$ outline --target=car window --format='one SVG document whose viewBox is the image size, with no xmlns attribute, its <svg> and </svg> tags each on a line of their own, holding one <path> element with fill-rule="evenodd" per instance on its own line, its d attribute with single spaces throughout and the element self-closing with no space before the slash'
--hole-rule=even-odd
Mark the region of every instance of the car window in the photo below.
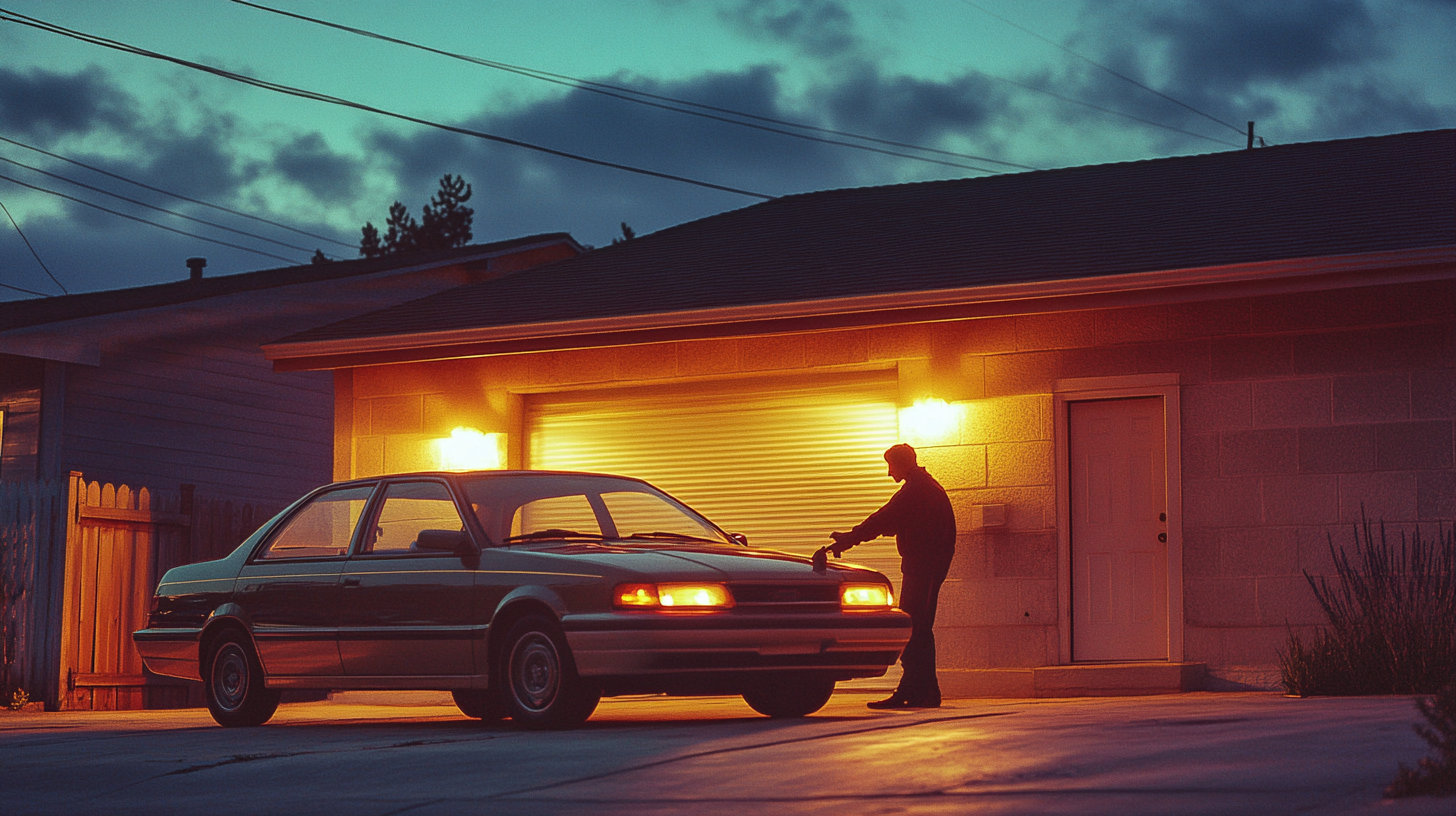
<svg viewBox="0 0 1456 816">
<path fill-rule="evenodd" d="M 664 497 L 654 493 L 632 491 L 628 492 L 603 492 L 601 497 L 608 510 L 619 536 L 624 537 L 662 533 L 710 539 L 717 542 L 726 543 L 721 534 L 685 512 L 681 508 Z"/>
<path fill-rule="evenodd" d="M 373 490 L 373 485 L 335 490 L 319 495 L 295 513 L 271 537 L 264 550 L 258 555 L 258 560 L 276 560 L 294 558 L 338 557 L 345 555 L 366 503 Z"/>
<path fill-rule="evenodd" d="M 388 484 L 372 535 L 366 536 L 360 552 L 378 554 L 418 551 L 415 543 L 421 530 L 463 531 L 464 526 L 447 487 L 439 482 L 405 482 Z"/>
<path fill-rule="evenodd" d="M 574 494 L 541 498 L 526 503 L 517 508 L 512 520 L 510 536 L 528 535 L 538 531 L 555 529 L 587 534 L 598 535 L 602 532 L 594 511 L 586 495 L 582 494 Z"/>
</svg>

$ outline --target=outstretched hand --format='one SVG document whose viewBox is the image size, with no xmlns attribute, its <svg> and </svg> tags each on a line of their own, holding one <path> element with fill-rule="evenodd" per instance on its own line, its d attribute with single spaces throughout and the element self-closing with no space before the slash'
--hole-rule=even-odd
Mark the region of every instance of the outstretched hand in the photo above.
<svg viewBox="0 0 1456 816">
<path fill-rule="evenodd" d="M 830 538 L 835 542 L 829 548 L 836 558 L 841 557 L 843 552 L 855 546 L 855 542 L 849 539 L 849 533 L 835 531 L 831 533 Z"/>
</svg>

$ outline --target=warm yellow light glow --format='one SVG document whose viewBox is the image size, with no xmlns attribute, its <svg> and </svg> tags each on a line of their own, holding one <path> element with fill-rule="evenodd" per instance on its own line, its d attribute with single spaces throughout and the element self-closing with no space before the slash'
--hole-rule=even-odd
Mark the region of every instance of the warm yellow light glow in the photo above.
<svg viewBox="0 0 1456 816">
<path fill-rule="evenodd" d="M 889 585 L 879 584 L 845 584 L 841 590 L 841 603 L 844 608 L 857 609 L 887 609 L 891 607 L 893 600 Z"/>
<path fill-rule="evenodd" d="M 900 440 L 915 446 L 955 444 L 958 440 L 960 424 L 963 410 L 961 406 L 946 403 L 943 399 L 918 399 L 912 406 L 899 410 Z"/>
<path fill-rule="evenodd" d="M 433 440 L 441 470 L 456 471 L 503 469 L 505 463 L 504 448 L 504 434 L 482 432 L 472 428 L 458 427 L 451 431 L 450 437 Z"/>
<path fill-rule="evenodd" d="M 623 607 L 651 607 L 660 605 L 656 587 L 651 584 L 623 584 L 616 587 L 614 591 L 615 605 Z"/>
<path fill-rule="evenodd" d="M 696 610 L 733 607 L 734 603 L 731 594 L 726 586 L 718 584 L 621 584 L 613 588 L 614 605 L 620 608 L 668 608 L 686 610 Z"/>
</svg>

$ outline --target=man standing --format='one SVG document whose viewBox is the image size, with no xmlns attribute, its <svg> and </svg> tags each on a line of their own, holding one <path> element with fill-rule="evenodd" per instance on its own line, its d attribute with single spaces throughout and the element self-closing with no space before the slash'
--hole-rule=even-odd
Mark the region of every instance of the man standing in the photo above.
<svg viewBox="0 0 1456 816">
<path fill-rule="evenodd" d="M 912 635 L 901 656 L 902 678 L 893 696 L 867 704 L 872 709 L 939 707 L 941 699 L 935 668 L 936 656 L 933 629 L 940 589 L 947 575 L 954 552 L 956 533 L 954 513 L 945 490 L 918 462 L 914 448 L 906 444 L 896 444 L 884 452 L 889 477 L 904 484 L 886 504 L 848 532 L 833 532 L 831 550 L 837 556 L 857 544 L 882 536 L 895 535 L 902 562 L 902 583 L 898 606 L 912 617 Z"/>
</svg>

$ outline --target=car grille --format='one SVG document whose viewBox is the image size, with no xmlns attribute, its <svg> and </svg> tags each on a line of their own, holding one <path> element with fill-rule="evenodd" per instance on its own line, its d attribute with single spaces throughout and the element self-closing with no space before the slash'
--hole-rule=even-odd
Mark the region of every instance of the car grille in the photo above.
<svg viewBox="0 0 1456 816">
<path fill-rule="evenodd" d="M 732 583 L 730 587 L 736 605 L 740 610 L 817 611 L 830 611 L 839 609 L 838 586 L 826 583 L 808 584 L 768 584 Z"/>
</svg>

